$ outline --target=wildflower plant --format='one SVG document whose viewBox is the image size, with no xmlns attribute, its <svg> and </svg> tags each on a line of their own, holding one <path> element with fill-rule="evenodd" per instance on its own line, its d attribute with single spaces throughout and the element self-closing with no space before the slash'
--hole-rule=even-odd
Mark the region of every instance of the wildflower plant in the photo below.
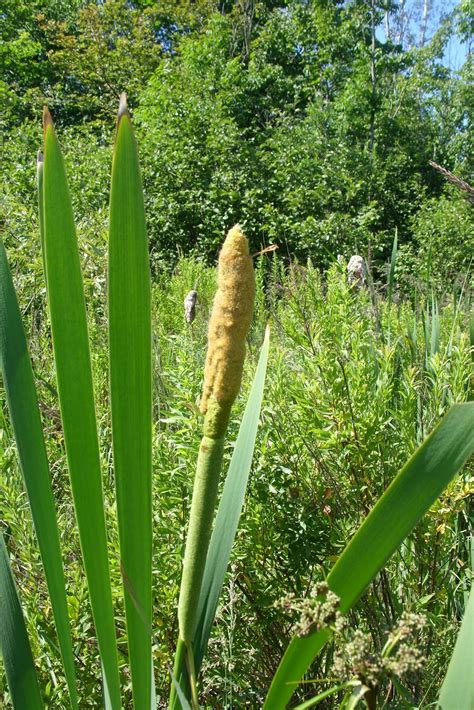
<svg viewBox="0 0 474 710">
<path fill-rule="evenodd" d="M 315 631 L 319 631 L 325 628 L 333 628 L 336 633 L 345 625 L 345 619 L 339 612 L 340 599 L 329 588 L 326 582 L 317 584 L 307 597 L 300 599 L 291 594 L 278 601 L 275 606 L 289 613 L 298 615 L 298 620 L 294 623 L 292 631 L 298 636 L 306 636 Z"/>
<path fill-rule="evenodd" d="M 420 647 L 421 643 L 421 635 L 427 624 L 427 619 L 422 615 L 404 612 L 398 623 L 389 633 L 383 648 L 378 653 L 374 648 L 373 640 L 370 634 L 364 632 L 360 629 L 353 629 L 346 623 L 340 630 L 339 636 L 335 637 L 336 647 L 333 669 L 336 676 L 343 679 L 352 680 L 356 679 L 373 693 L 382 682 L 388 678 L 397 683 L 419 672 L 426 660 Z M 409 695 L 408 691 L 403 687 L 404 695 Z"/>
</svg>

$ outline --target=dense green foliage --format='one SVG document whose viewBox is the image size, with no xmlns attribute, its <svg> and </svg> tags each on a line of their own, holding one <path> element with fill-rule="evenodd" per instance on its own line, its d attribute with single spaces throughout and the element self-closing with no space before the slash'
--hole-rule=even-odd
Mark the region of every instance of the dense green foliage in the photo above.
<svg viewBox="0 0 474 710">
<path fill-rule="evenodd" d="M 473 181 L 472 54 L 468 51 L 462 66 L 454 72 L 443 60 L 449 40 L 469 44 L 472 20 L 468 4 L 462 4 L 417 43 L 397 29 L 403 24 L 403 9 L 366 1 L 256 2 L 216 3 L 206 0 L 191 4 L 178 0 L 163 3 L 110 0 L 100 3 L 77 0 L 73 3 L 10 3 L 1 18 L 4 117 L 3 206 L 7 243 L 31 256 L 34 221 L 30 210 L 33 159 L 39 140 L 35 126 L 42 102 L 48 103 L 67 132 L 66 147 L 75 163 L 72 181 L 77 218 L 87 218 L 80 231 L 102 232 L 107 201 L 110 135 L 104 135 L 104 120 L 112 116 L 119 92 L 126 88 L 137 118 L 151 248 L 155 266 L 168 265 L 180 250 L 213 260 L 224 231 L 240 220 L 256 248 L 275 241 L 284 251 L 326 266 L 338 255 L 361 252 L 379 267 L 389 255 L 395 228 L 402 248 L 401 274 L 417 272 L 431 244 L 436 255 L 432 262 L 440 283 L 465 275 L 472 253 L 473 212 L 427 163 L 432 158 L 468 181 Z"/>
<path fill-rule="evenodd" d="M 63 551 L 81 707 L 96 707 L 101 703 L 100 665 L 73 507 L 55 381 L 35 191 L 35 154 L 41 142 L 39 114 L 47 102 L 60 126 L 83 271 L 95 391 L 122 687 L 126 704 L 132 702 L 116 515 L 109 398 L 105 267 L 113 121 L 119 93 L 126 88 L 135 119 L 142 171 L 152 274 L 153 367 L 153 652 L 158 695 L 164 707 L 177 633 L 176 609 L 201 419 L 196 407 L 201 391 L 208 316 L 215 284 L 214 261 L 226 229 L 240 221 L 255 251 L 271 243 L 279 245 L 277 255 L 256 257 L 258 290 L 243 392 L 246 396 L 268 319 L 273 327 L 269 372 L 249 490 L 204 668 L 201 700 L 211 706 L 260 707 L 299 614 L 282 614 L 281 601 L 291 595 L 302 603 L 330 570 L 349 539 L 400 468 L 452 403 L 473 399 L 472 336 L 469 342 L 474 224 L 472 204 L 427 163 L 432 159 L 474 185 L 472 7 L 466 1 L 415 40 L 403 28 L 403 8 L 371 0 L 196 0 L 72 0 L 5 0 L 0 17 L 1 174 L 0 179 L 0 225 L 27 333 L 42 414 Z M 425 613 L 428 622 L 415 641 L 426 660 L 420 670 L 401 679 L 401 690 L 382 676 L 377 691 L 392 707 L 423 706 L 436 699 L 461 619 L 472 574 L 467 539 L 472 533 L 472 465 L 466 466 L 349 614 L 349 628 L 326 647 L 308 675 L 319 683 L 298 689 L 300 700 L 329 688 L 320 678 L 352 679 L 341 671 L 341 651 L 360 631 L 375 657 L 405 612 Z M 0 388 L 0 510 L 2 531 L 12 560 L 45 701 L 50 708 L 67 707 L 67 690 L 56 641 L 53 618 L 2 392 Z M 350 289 L 343 272 L 352 253 L 366 256 L 374 281 L 359 292 Z M 182 300 L 192 287 L 200 293 L 196 322 L 184 324 Z M 447 67 L 446 48 L 453 38 L 468 48 L 461 68 Z M 387 288 L 389 260 L 395 233 L 399 244 L 394 289 Z M 237 433 L 245 395 L 232 415 L 230 443 Z M 0 705 L 10 701 L 4 678 L 0 676 Z M 233 447 L 225 447 L 225 468 Z"/>
<path fill-rule="evenodd" d="M 422 302 L 416 313 L 407 303 L 390 309 L 378 298 L 381 331 L 368 293 L 353 294 L 336 266 L 323 283 L 314 267 L 296 267 L 285 275 L 278 259 L 257 261 L 258 283 L 257 312 L 249 343 L 248 373 L 254 370 L 265 321 L 270 314 L 273 338 L 262 418 L 246 504 L 233 555 L 233 561 L 204 668 L 203 701 L 235 703 L 237 707 L 259 707 L 295 621 L 272 605 L 290 593 L 305 598 L 315 582 L 322 579 L 366 514 L 398 470 L 452 402 L 468 399 L 471 368 L 468 329 L 463 309 L 447 305 L 436 320 L 440 330 L 439 342 L 424 331 Z M 195 405 L 201 390 L 208 314 L 214 287 L 214 271 L 194 260 L 181 259 L 172 278 L 159 279 L 152 296 L 155 340 L 153 461 L 154 465 L 154 654 L 157 670 L 171 664 L 176 635 L 175 613 L 180 577 L 180 562 L 184 549 L 183 525 L 186 519 L 199 440 L 199 418 Z M 420 704 L 436 697 L 452 649 L 469 582 L 469 554 L 465 543 L 469 528 L 469 482 L 472 468 L 468 468 L 448 489 L 350 615 L 351 627 L 369 632 L 377 650 L 383 645 L 387 631 L 404 611 L 425 612 L 429 623 L 418 643 L 427 660 L 422 671 L 404 682 Z M 64 550 L 75 650 L 79 665 L 81 706 L 98 702 L 100 668 L 92 639 L 93 629 L 68 481 L 64 474 L 64 445 L 58 419 L 49 337 L 43 311 L 31 323 L 30 345 L 39 389 Z M 2 485 L 3 515 L 43 688 L 47 688 L 52 707 L 59 707 L 66 691 L 53 641 L 52 619 L 15 457 L 10 428 L 6 420 L 2 447 Z M 124 611 L 119 593 L 120 579 L 110 456 L 111 446 L 107 396 L 107 347 L 102 296 L 88 297 L 100 434 L 112 558 L 112 574 L 119 631 L 119 657 L 124 687 L 130 692 L 123 633 Z M 197 283 L 201 301 L 193 327 L 186 326 L 182 312 L 182 297 Z M 335 677 L 332 667 L 334 647 L 330 645 L 310 675 Z M 231 440 L 236 434 L 249 381 L 247 376 L 242 397 L 231 419 Z M 164 701 L 167 693 L 166 673 L 157 674 L 157 691 Z M 264 268 L 273 272 L 266 289 L 261 285 Z"/>
</svg>

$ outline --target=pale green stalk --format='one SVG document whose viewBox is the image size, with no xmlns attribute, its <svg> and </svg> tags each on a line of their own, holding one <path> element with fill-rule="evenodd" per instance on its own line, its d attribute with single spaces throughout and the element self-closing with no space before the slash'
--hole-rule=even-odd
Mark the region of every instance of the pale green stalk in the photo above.
<svg viewBox="0 0 474 710">
<path fill-rule="evenodd" d="M 204 435 L 201 441 L 195 477 L 186 549 L 184 561 L 178 612 L 179 626 L 181 639 L 188 645 L 192 642 L 197 621 L 197 607 L 210 537 L 224 450 L 224 438 L 213 439 Z"/>
</svg>

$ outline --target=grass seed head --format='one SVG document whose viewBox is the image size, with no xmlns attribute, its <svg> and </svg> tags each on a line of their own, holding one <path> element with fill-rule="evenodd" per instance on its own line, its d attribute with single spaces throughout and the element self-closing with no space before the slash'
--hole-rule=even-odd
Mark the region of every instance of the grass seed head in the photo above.
<svg viewBox="0 0 474 710">
<path fill-rule="evenodd" d="M 208 414 L 205 433 L 209 436 L 222 436 L 225 431 L 230 410 L 240 388 L 245 354 L 245 340 L 251 323 L 255 290 L 255 283 L 252 257 L 249 254 L 248 241 L 237 224 L 229 231 L 220 254 L 218 269 L 218 288 L 214 301 L 208 331 L 208 348 L 205 369 L 201 410 L 203 414 Z"/>
</svg>

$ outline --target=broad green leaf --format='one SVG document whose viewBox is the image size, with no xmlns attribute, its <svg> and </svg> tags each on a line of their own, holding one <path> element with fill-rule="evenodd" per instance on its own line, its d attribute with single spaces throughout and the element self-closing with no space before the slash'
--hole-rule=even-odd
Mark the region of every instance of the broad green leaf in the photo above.
<svg viewBox="0 0 474 710">
<path fill-rule="evenodd" d="M 78 247 L 70 198 L 62 155 L 50 116 L 46 110 L 44 126 L 44 163 L 43 174 L 44 240 L 48 298 L 59 398 L 67 458 L 76 513 L 80 540 L 100 654 L 112 707 L 118 709 L 121 705 L 114 614 L 110 583 L 100 461 L 86 313 Z"/>
<path fill-rule="evenodd" d="M 269 347 L 269 328 L 266 333 L 254 379 L 239 431 L 220 502 L 209 547 L 199 601 L 198 610 L 199 621 L 193 644 L 197 673 L 205 654 L 221 591 L 224 581 L 242 509 L 253 456 L 263 394 Z"/>
<path fill-rule="evenodd" d="M 143 196 L 137 149 L 129 114 L 122 98 L 118 118 L 113 162 L 110 207 L 109 272 L 109 316 L 110 382 L 113 449 L 122 571 L 124 582 L 126 619 L 134 706 L 143 710 L 150 706 L 152 602 L 151 583 L 152 553 L 151 450 L 152 443 L 151 356 L 151 290 Z"/>
<path fill-rule="evenodd" d="M 55 508 L 34 379 L 23 324 L 3 244 L 0 239 L 0 361 L 7 402 L 18 451 L 20 465 L 27 492 L 51 601 L 72 707 L 77 708 L 76 683 L 63 569 Z"/>
<path fill-rule="evenodd" d="M 343 613 L 348 611 L 357 601 L 367 586 L 460 469 L 474 450 L 474 402 L 454 405 L 402 469 L 377 503 L 343 552 L 327 579 L 330 589 L 340 597 L 340 608 Z M 296 682 L 301 679 L 332 633 L 328 629 L 323 629 L 306 636 L 293 638 L 282 659 L 273 680 L 264 705 L 265 710 L 283 710 L 296 688 Z"/>
<path fill-rule="evenodd" d="M 21 606 L 10 565 L 7 549 L 2 534 L 0 536 L 0 647 L 13 705 L 16 710 L 34 710 L 43 708 L 43 706 L 31 650 Z"/>
<path fill-rule="evenodd" d="M 474 706 L 474 588 L 472 588 L 469 597 L 461 627 L 441 690 L 438 705 L 441 710 L 471 710 Z"/>
</svg>

